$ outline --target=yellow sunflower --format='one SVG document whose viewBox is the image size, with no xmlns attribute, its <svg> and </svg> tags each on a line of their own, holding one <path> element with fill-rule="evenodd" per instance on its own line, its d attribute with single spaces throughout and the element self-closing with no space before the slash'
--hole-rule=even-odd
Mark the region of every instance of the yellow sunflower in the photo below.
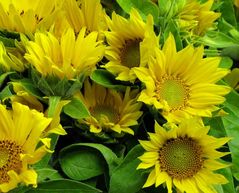
<svg viewBox="0 0 239 193">
<path fill-rule="evenodd" d="M 212 185 L 228 183 L 225 177 L 214 172 L 214 171 L 228 166 L 218 161 L 219 158 L 228 154 L 216 150 L 229 141 L 229 138 L 220 138 L 218 139 L 212 136 L 207 135 L 209 128 L 204 126 L 198 119 L 188 119 L 190 120 L 185 120 L 178 126 L 174 125 L 169 131 L 167 131 L 156 123 L 155 126 L 155 133 L 148 133 L 150 140 L 146 141 L 143 140 L 139 142 L 146 151 L 143 155 L 139 157 L 141 161 L 137 169 L 145 169 L 152 168 L 144 187 L 152 186 L 154 183 L 156 187 L 162 184 L 166 183 L 168 193 L 172 193 L 173 184 L 180 192 L 193 193 L 197 193 L 201 192 L 210 193 L 216 193 Z"/>
<path fill-rule="evenodd" d="M 161 110 L 162 115 L 169 121 L 174 121 L 178 122 L 183 118 L 189 117 L 193 115 L 206 117 L 210 117 L 212 111 L 216 110 L 216 105 L 223 103 L 225 99 L 223 96 L 227 94 L 230 90 L 230 88 L 226 86 L 216 84 L 219 80 L 227 74 L 229 70 L 223 69 L 218 67 L 220 61 L 220 57 L 215 57 L 203 58 L 203 54 L 204 50 L 203 47 L 194 48 L 191 44 L 177 53 L 174 37 L 170 34 L 163 47 L 162 50 L 156 48 L 156 57 L 149 61 L 149 68 L 142 68 L 135 69 L 135 72 L 140 81 L 144 83 L 146 87 L 141 93 L 138 99 L 146 104 L 152 105 L 157 109 Z"/>
<path fill-rule="evenodd" d="M 31 168 L 28 166 L 38 162 L 48 152 L 52 152 L 49 150 L 50 144 L 50 138 L 42 138 L 41 135 L 51 122 L 51 118 L 45 118 L 43 114 L 38 112 L 35 110 L 31 110 L 26 106 L 15 102 L 12 106 L 12 110 L 8 110 L 5 106 L 0 104 L 0 111 L 1 115 L 0 122 L 0 130 L 1 128 L 0 137 L 0 192 L 7 192 L 12 189 L 14 189 L 19 183 L 23 183 L 26 185 L 33 185 L 35 188 L 37 185 L 37 173 Z"/>
<path fill-rule="evenodd" d="M 185 4 L 184 5 L 177 15 L 177 20 L 180 27 L 183 31 L 190 32 L 193 34 L 198 35 L 203 35 L 208 28 L 212 26 L 214 21 L 219 18 L 221 14 L 213 11 L 210 11 L 214 0 L 209 0 L 204 3 L 200 3 L 200 1 L 196 0 L 186 0 Z"/>
<path fill-rule="evenodd" d="M 48 29 L 52 24 L 56 15 L 58 9 L 57 6 L 57 0 L 51 0 L 53 1 L 45 0 L 33 0 L 35 1 L 27 0 L 5 0 L 0 2 L 0 28 L 10 31 L 25 33 L 26 34 L 35 32 L 37 28 L 39 28 Z"/>
<path fill-rule="evenodd" d="M 35 67 L 37 71 L 41 73 L 44 76 L 51 75 L 55 75 L 61 78 L 67 77 L 65 78 L 71 79 L 80 74 L 84 72 L 90 74 L 92 70 L 94 70 L 97 63 L 102 59 L 104 52 L 104 47 L 101 43 L 101 41 L 97 41 L 97 32 L 92 32 L 85 36 L 86 28 L 82 28 L 78 35 L 75 35 L 74 30 L 70 28 L 64 32 L 60 40 L 51 33 L 49 32 L 46 33 L 42 32 L 35 32 L 35 41 L 29 41 L 26 46 L 26 52 L 25 56 L 26 60 Z"/>
<path fill-rule="evenodd" d="M 76 97 L 80 98 L 88 109 L 90 113 L 90 117 L 80 120 L 80 122 L 90 126 L 90 131 L 94 133 L 98 133 L 102 131 L 109 132 L 113 131 L 119 133 L 123 132 L 125 133 L 134 134 L 134 131 L 130 127 L 138 124 L 137 121 L 142 114 L 140 110 L 141 106 L 141 103 L 138 103 L 136 100 L 137 93 L 135 91 L 131 91 L 128 87 L 123 97 L 122 93 L 117 92 L 117 91 L 105 88 L 104 87 L 94 83 L 91 85 L 88 80 L 84 84 L 84 92 L 83 94 L 80 92 L 76 94 Z"/>
<path fill-rule="evenodd" d="M 80 1 L 72 0 L 64 0 L 64 1 L 61 8 L 65 13 L 65 17 L 67 21 L 77 34 L 83 27 L 86 27 L 87 34 L 88 33 L 95 31 L 99 32 L 99 36 L 103 37 L 103 32 L 107 30 L 107 26 L 105 16 L 106 18 L 106 14 L 101 5 L 100 0 L 78 0 Z"/>
<path fill-rule="evenodd" d="M 135 9 L 132 9 L 129 20 L 115 13 L 112 14 L 112 20 L 108 18 L 108 24 L 110 31 L 105 34 L 108 45 L 109 45 L 106 49 L 106 58 L 110 61 L 102 67 L 105 68 L 112 73 L 116 75 L 118 80 L 135 82 L 136 77 L 132 69 L 142 66 L 146 66 L 154 48 L 158 46 L 159 41 L 153 30 L 153 19 L 151 15 L 147 16 L 146 24 L 143 20 L 139 14 Z"/>
</svg>

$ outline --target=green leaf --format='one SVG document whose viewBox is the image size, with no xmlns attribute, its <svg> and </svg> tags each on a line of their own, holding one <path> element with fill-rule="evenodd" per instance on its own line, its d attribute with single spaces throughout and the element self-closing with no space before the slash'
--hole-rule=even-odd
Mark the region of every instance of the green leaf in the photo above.
<svg viewBox="0 0 239 193">
<path fill-rule="evenodd" d="M 238 41 L 231 37 L 221 32 L 217 31 L 209 31 L 205 36 L 200 39 L 202 42 L 203 43 L 209 46 L 215 47 L 218 48 L 223 48 L 227 47 L 236 46 L 238 45 Z"/>
<path fill-rule="evenodd" d="M 230 69 L 231 68 L 233 64 L 233 60 L 231 58 L 227 57 L 222 57 L 222 58 L 219 65 L 220 68 L 225 68 Z"/>
<path fill-rule="evenodd" d="M 168 36 L 170 32 L 171 33 L 172 33 L 175 39 L 177 50 L 181 50 L 183 47 L 181 39 L 180 32 L 174 20 L 170 19 L 168 22 L 167 27 L 166 26 L 165 30 L 163 34 L 164 40 L 165 42 Z"/>
<path fill-rule="evenodd" d="M 239 61 L 239 43 L 238 41 L 238 45 L 234 46 L 227 47 L 222 50 L 221 55 L 223 56 L 227 56 L 235 60 Z"/>
<path fill-rule="evenodd" d="M 70 103 L 66 104 L 63 108 L 64 113 L 75 119 L 80 119 L 84 118 L 89 117 L 90 114 L 87 108 L 80 99 L 74 98 L 73 98 Z"/>
<path fill-rule="evenodd" d="M 39 91 L 39 90 L 33 83 L 30 79 L 24 79 L 20 80 L 20 82 L 21 84 L 28 93 L 38 98 L 38 99 L 42 99 L 43 94 Z"/>
<path fill-rule="evenodd" d="M 158 23 L 159 13 L 158 7 L 154 3 L 149 0 L 116 0 L 117 2 L 124 11 L 129 14 L 132 8 L 133 7 L 137 9 L 140 13 L 144 20 L 146 18 L 148 14 L 151 14 L 153 16 L 155 24 L 156 23 Z"/>
<path fill-rule="evenodd" d="M 228 183 L 226 184 L 222 184 L 222 187 L 225 193 L 229 192 L 232 193 L 236 193 L 233 181 L 233 178 L 232 173 L 230 168 L 225 168 L 223 169 L 222 169 L 218 172 L 221 174 L 228 180 Z"/>
<path fill-rule="evenodd" d="M 221 17 L 223 18 L 229 23 L 234 26 L 238 25 L 237 24 L 237 20 L 236 20 L 234 8 L 233 1 L 229 0 L 224 0 L 220 1 L 224 3 L 221 6 L 220 13 L 221 11 L 222 15 Z"/>
<path fill-rule="evenodd" d="M 139 191 L 142 187 L 146 180 L 147 176 L 142 170 L 138 170 L 136 169 L 140 162 L 138 158 L 139 156 L 143 154 L 144 150 L 143 149 L 140 145 L 137 145 L 131 150 L 125 158 L 123 162 L 115 169 L 110 179 L 110 184 L 109 193 L 120 193 L 124 192 L 131 193 L 135 193 Z"/>
<path fill-rule="evenodd" d="M 119 162 L 120 161 L 116 155 L 112 150 L 105 146 L 101 144 L 91 143 L 80 143 L 76 144 L 73 144 L 71 147 L 75 146 L 90 147 L 99 151 L 104 158 L 107 163 L 109 170 L 109 175 L 111 175 L 113 170 L 118 166 Z"/>
<path fill-rule="evenodd" d="M 16 72 L 6 72 L 0 75 L 0 86 L 1 88 L 5 80 L 8 76 L 9 75 L 14 73 Z"/>
<path fill-rule="evenodd" d="M 99 84 L 107 88 L 110 88 L 123 91 L 127 88 L 126 87 L 122 85 L 122 82 L 115 79 L 115 76 L 106 70 L 100 69 L 95 70 L 91 75 L 90 78 L 95 82 L 98 84 Z"/>
<path fill-rule="evenodd" d="M 7 85 L 0 93 L 0 100 L 3 100 L 12 96 L 13 94 L 10 87 L 12 85 Z"/>
<path fill-rule="evenodd" d="M 27 191 L 27 193 L 102 193 L 102 191 L 81 182 L 79 182 L 71 180 L 63 179 L 65 180 L 55 180 L 49 181 L 42 183 L 38 184 L 38 186 L 36 189 L 32 188 L 31 190 Z"/>
<path fill-rule="evenodd" d="M 38 183 L 39 183 L 50 180 L 55 180 L 62 179 L 62 177 L 58 172 L 57 170 L 49 168 L 43 168 L 36 170 L 36 171 L 38 175 L 38 179 L 37 177 Z"/>
<path fill-rule="evenodd" d="M 159 18 L 159 10 L 157 6 L 150 0 L 131 0 L 132 3 L 134 8 L 138 8 L 136 9 L 139 10 L 140 14 L 142 15 L 143 19 L 147 19 L 145 18 L 150 14 L 152 15 L 154 19 L 154 23 L 156 23 L 157 25 Z"/>
<path fill-rule="evenodd" d="M 239 160 L 239 135 L 239 102 L 238 104 L 239 98 L 239 94 L 234 91 L 233 91 L 229 94 L 228 94 L 226 98 L 227 98 L 226 102 L 224 103 L 225 107 L 224 109 L 228 114 L 222 118 L 226 133 L 228 137 L 232 137 L 232 138 L 228 144 L 229 144 L 229 148 L 231 153 L 232 161 L 232 167 L 233 176 L 239 180 L 239 164 L 238 166 Z"/>
<path fill-rule="evenodd" d="M 3 42 L 4 46 L 9 47 L 15 47 L 15 40 L 13 39 L 8 38 L 1 36 L 0 37 L 0 41 Z"/>
<path fill-rule="evenodd" d="M 57 107 L 59 102 L 60 102 L 61 98 L 62 97 L 56 96 L 50 96 L 49 99 L 49 104 L 48 113 L 48 117 L 53 117 L 55 111 Z"/>
<path fill-rule="evenodd" d="M 105 162 L 103 158 L 99 152 L 91 148 L 83 147 L 78 145 L 74 145 L 74 146 L 67 147 L 63 149 L 60 153 L 60 157 L 59 159 L 61 166 L 62 169 L 66 175 L 72 179 L 77 180 L 86 180 L 96 176 L 98 176 L 104 173 L 105 167 Z"/>
</svg>

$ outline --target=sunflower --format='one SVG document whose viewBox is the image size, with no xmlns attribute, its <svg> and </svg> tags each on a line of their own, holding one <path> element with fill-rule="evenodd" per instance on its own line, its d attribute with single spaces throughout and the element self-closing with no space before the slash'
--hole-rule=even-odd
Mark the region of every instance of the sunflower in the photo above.
<svg viewBox="0 0 239 193">
<path fill-rule="evenodd" d="M 26 52 L 25 57 L 36 69 L 39 72 L 44 76 L 50 75 L 54 75 L 60 78 L 65 78 L 71 79 L 80 74 L 84 72 L 90 74 L 93 69 L 94 71 L 96 64 L 102 59 L 104 52 L 104 47 L 101 43 L 101 41 L 97 41 L 97 32 L 92 32 L 86 36 L 85 33 L 87 28 L 82 28 L 78 35 L 75 35 L 73 28 L 68 28 L 59 40 L 52 33 L 48 32 L 35 32 L 35 41 L 29 41 L 26 46 Z"/>
<path fill-rule="evenodd" d="M 25 33 L 26 34 L 35 32 L 37 28 L 47 29 L 51 26 L 58 11 L 57 4 L 57 0 L 50 1 L 48 0 L 33 0 L 35 1 L 27 0 L 5 0 L 0 2 L 0 28 L 10 31 L 17 32 Z"/>
<path fill-rule="evenodd" d="M 90 113 L 89 117 L 79 121 L 83 123 L 90 127 L 90 132 L 97 133 L 102 131 L 109 132 L 113 131 L 119 133 L 123 132 L 125 133 L 134 134 L 134 131 L 130 127 L 138 124 L 137 121 L 142 114 L 140 110 L 141 106 L 141 103 L 138 103 L 136 100 L 137 93 L 134 91 L 130 91 L 130 88 L 126 89 L 124 96 L 120 93 L 114 90 L 105 88 L 104 87 L 94 83 L 91 85 L 87 79 L 84 85 L 84 92 L 83 94 L 80 92 L 76 94 L 76 97 L 80 98 L 88 109 Z"/>
<path fill-rule="evenodd" d="M 12 105 L 12 110 L 8 110 L 5 106 L 0 104 L 0 110 L 1 114 L 0 125 L 1 132 L 0 133 L 0 192 L 7 192 L 10 190 L 15 188 L 19 183 L 23 183 L 26 185 L 33 185 L 35 188 L 37 184 L 37 173 L 31 168 L 28 166 L 36 163 L 40 161 L 43 156 L 48 152 L 52 152 L 49 150 L 50 144 L 50 138 L 42 138 L 41 135 L 51 122 L 51 118 L 45 118 L 43 114 L 38 112 L 35 110 L 31 110 L 26 106 L 19 103 L 14 102 Z"/>
<path fill-rule="evenodd" d="M 142 66 L 146 66 L 154 48 L 158 46 L 158 38 L 155 34 L 153 30 L 153 19 L 151 15 L 147 16 L 146 24 L 142 19 L 138 12 L 134 8 L 130 13 L 130 19 L 126 19 L 123 17 L 113 12 L 112 16 L 112 20 L 108 18 L 108 24 L 110 31 L 105 34 L 108 45 L 109 45 L 106 49 L 106 58 L 110 61 L 102 67 L 105 68 L 112 73 L 117 76 L 118 80 L 135 82 L 136 77 L 132 69 Z"/>
<path fill-rule="evenodd" d="M 186 0 L 185 4 L 184 5 L 177 15 L 177 19 L 176 19 L 181 29 L 186 32 L 187 31 L 193 33 L 191 34 L 199 35 L 203 35 L 209 27 L 212 27 L 214 21 L 220 17 L 220 13 L 217 13 L 213 11 L 210 11 L 214 0 L 209 0 L 204 3 L 200 3 L 200 1 L 196 0 Z"/>
<path fill-rule="evenodd" d="M 215 105 L 222 104 L 226 98 L 222 97 L 230 91 L 229 87 L 222 85 L 217 85 L 216 82 L 217 82 L 228 73 L 228 70 L 224 69 L 218 67 L 220 61 L 220 57 L 215 57 L 203 58 L 203 47 L 194 48 L 191 44 L 177 53 L 174 37 L 170 34 L 162 49 L 155 49 L 156 57 L 149 61 L 149 68 L 142 68 L 135 69 L 135 73 L 141 82 L 142 81 L 146 87 L 141 93 L 138 99 L 146 104 L 152 105 L 157 109 L 161 110 L 162 115 L 169 121 L 174 121 L 178 122 L 182 119 L 187 117 L 188 118 L 193 115 L 205 117 L 209 117 L 212 116 L 211 112 L 217 109 Z"/>
<path fill-rule="evenodd" d="M 177 126 L 171 126 L 171 130 L 167 131 L 156 123 L 155 126 L 155 133 L 148 133 L 151 140 L 147 141 L 145 140 L 139 141 L 141 145 L 146 151 L 143 155 L 139 157 L 141 161 L 137 169 L 151 169 L 150 173 L 144 187 L 150 186 L 154 184 L 157 187 L 165 182 L 169 193 L 172 193 L 173 184 L 180 192 L 193 193 L 205 192 L 208 193 L 216 193 L 212 185 L 227 183 L 227 180 L 221 175 L 214 172 L 216 170 L 227 167 L 227 165 L 220 162 L 218 159 L 223 156 L 229 153 L 223 153 L 216 150 L 229 141 L 229 138 L 220 138 L 218 139 L 212 136 L 207 135 L 209 128 L 204 126 L 200 120 L 195 118 L 186 120 Z"/>
<path fill-rule="evenodd" d="M 88 33 L 95 31 L 99 32 L 99 36 L 103 37 L 103 32 L 107 30 L 107 26 L 105 16 L 106 18 L 106 14 L 101 5 L 100 0 L 81 0 L 77 1 L 73 0 L 64 0 L 61 9 L 65 12 L 65 16 L 67 21 L 77 34 L 83 27 L 86 27 L 87 34 Z"/>
</svg>

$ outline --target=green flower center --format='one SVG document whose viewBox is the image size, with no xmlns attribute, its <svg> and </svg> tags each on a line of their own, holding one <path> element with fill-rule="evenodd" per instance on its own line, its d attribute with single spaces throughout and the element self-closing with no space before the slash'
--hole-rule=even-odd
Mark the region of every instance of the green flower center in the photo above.
<svg viewBox="0 0 239 193">
<path fill-rule="evenodd" d="M 123 65 L 128 67 L 130 68 L 134 67 L 138 67 L 140 64 L 140 44 L 141 40 L 139 39 L 130 40 L 132 39 L 128 40 L 126 40 L 124 45 L 122 49 L 121 50 L 121 56 L 120 54 L 121 61 Z"/>
<path fill-rule="evenodd" d="M 22 153 L 23 152 L 21 147 L 14 142 L 9 140 L 0 140 L 0 184 L 8 182 L 10 179 L 7 173 L 7 172 L 11 170 L 18 171 L 22 167 L 22 163 L 20 159 L 20 153 Z"/>
<path fill-rule="evenodd" d="M 162 170 L 168 173 L 168 175 L 179 180 L 189 178 L 193 176 L 202 168 L 203 164 L 202 149 L 200 145 L 194 139 L 187 137 L 181 137 L 177 138 L 173 138 L 166 141 L 162 148 L 160 148 L 159 153 L 159 160 L 161 167 Z"/>
<path fill-rule="evenodd" d="M 111 106 L 109 105 L 96 105 L 95 107 L 91 108 L 90 109 L 91 114 L 98 120 L 101 120 L 103 116 L 107 117 L 110 122 L 117 123 L 119 120 L 119 115 L 118 111 Z"/>
<path fill-rule="evenodd" d="M 187 103 L 189 96 L 189 87 L 181 80 L 177 78 L 167 77 L 169 78 L 163 78 L 162 81 L 158 82 L 157 87 L 157 91 L 159 99 L 164 100 L 166 101 L 171 109 L 172 110 L 178 110 L 184 108 L 187 104 Z"/>
</svg>

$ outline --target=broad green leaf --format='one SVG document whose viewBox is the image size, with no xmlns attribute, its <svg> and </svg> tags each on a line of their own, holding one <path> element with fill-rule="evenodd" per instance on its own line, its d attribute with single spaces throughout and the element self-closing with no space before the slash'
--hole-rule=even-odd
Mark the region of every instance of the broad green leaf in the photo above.
<svg viewBox="0 0 239 193">
<path fill-rule="evenodd" d="M 63 107 L 63 109 L 64 113 L 75 119 L 80 119 L 88 117 L 90 114 L 87 108 L 80 99 L 74 98 L 70 102 Z"/>
<path fill-rule="evenodd" d="M 80 143 L 76 144 L 73 144 L 71 147 L 75 146 L 90 147 L 99 151 L 104 158 L 107 163 L 109 170 L 109 175 L 111 175 L 113 170 L 118 166 L 119 162 L 120 161 L 116 155 L 112 150 L 105 146 L 101 144 L 91 143 Z"/>
<path fill-rule="evenodd" d="M 238 104 L 239 98 L 239 94 L 234 91 L 233 91 L 229 94 L 228 94 L 226 98 L 227 98 L 226 102 L 224 104 L 225 106 L 224 110 L 229 114 L 223 117 L 222 116 L 223 123 L 225 127 L 225 130 L 227 134 L 227 136 L 232 138 L 228 144 L 229 144 L 229 148 L 231 153 L 232 161 L 232 168 L 233 176 L 237 178 L 237 180 L 239 180 L 238 176 L 239 172 L 239 147 L 239 102 Z"/>
<path fill-rule="evenodd" d="M 132 7 L 133 7 L 133 2 L 132 4 L 131 0 L 116 0 L 116 1 L 120 6 L 126 13 L 129 13 Z"/>
<path fill-rule="evenodd" d="M 172 33 L 175 39 L 177 50 L 181 50 L 183 47 L 180 35 L 180 32 L 174 20 L 170 19 L 169 22 L 168 22 L 164 32 L 163 33 L 164 40 L 165 42 L 167 38 L 170 32 L 171 33 Z"/>
<path fill-rule="evenodd" d="M 40 168 L 42 169 L 37 169 L 36 171 L 38 175 L 37 182 L 38 180 L 38 184 L 39 183 L 50 180 L 55 180 L 62 179 L 62 177 L 58 172 L 57 170 L 49 168 Z"/>
<path fill-rule="evenodd" d="M 217 31 L 211 31 L 207 33 L 206 36 L 205 36 L 200 39 L 202 42 L 203 43 L 209 46 L 215 47 L 218 48 L 223 48 L 227 47 L 236 46 L 238 45 L 238 41 L 231 37 L 221 32 Z"/>
<path fill-rule="evenodd" d="M 128 154 L 125 158 L 123 162 L 115 169 L 110 179 L 110 184 L 109 193 L 120 193 L 124 192 L 131 193 L 135 193 L 139 191 L 142 187 L 146 180 L 147 176 L 143 171 L 139 170 L 136 169 L 140 162 L 141 161 L 137 158 L 144 153 L 144 151 L 142 147 L 138 145 L 133 148 Z"/>
<path fill-rule="evenodd" d="M 229 192 L 227 193 L 231 192 L 229 193 L 236 193 L 233 181 L 233 178 L 232 173 L 230 168 L 225 168 L 223 169 L 222 169 L 218 172 L 221 174 L 228 180 L 228 183 L 227 184 L 223 184 L 222 187 L 222 188 L 224 191 L 225 193 Z"/>
<path fill-rule="evenodd" d="M 105 169 L 105 165 L 106 165 L 104 160 L 100 153 L 96 150 L 94 149 L 81 146 L 69 146 L 71 147 L 67 147 L 62 150 L 61 149 L 60 155 L 59 162 L 60 160 L 61 167 L 65 174 L 72 179 L 77 180 L 86 180 L 99 175 L 103 174 Z"/>
<path fill-rule="evenodd" d="M 136 9 L 140 12 L 144 19 L 146 19 L 146 17 L 150 14 L 152 15 L 154 19 L 154 23 L 158 24 L 159 14 L 159 10 L 157 6 L 150 0 L 131 0 L 131 1 L 133 5 L 133 7 L 138 8 Z"/>
<path fill-rule="evenodd" d="M 236 17 L 235 18 L 235 13 L 234 9 L 233 2 L 232 0 L 223 0 L 221 1 L 222 3 L 220 8 L 220 12 L 222 13 L 221 17 L 223 18 L 229 23 L 234 26 L 238 25 L 237 24 Z"/>
<path fill-rule="evenodd" d="M 38 186 L 37 188 L 33 188 L 25 193 L 102 193 L 102 191 L 81 182 L 79 182 L 71 180 L 63 179 L 65 180 L 55 180 L 49 181 L 42 183 L 38 184 Z"/>
<path fill-rule="evenodd" d="M 158 23 L 159 13 L 158 7 L 154 3 L 149 0 L 116 0 L 117 2 L 120 6 L 126 13 L 130 13 L 130 12 L 132 8 L 136 8 L 140 13 L 144 20 L 145 18 L 146 20 L 147 15 L 150 14 L 153 16 L 155 24 L 156 23 Z"/>
<path fill-rule="evenodd" d="M 232 67 L 233 63 L 232 59 L 228 57 L 222 57 L 222 58 L 219 65 L 220 68 L 225 68 L 230 69 Z"/>
<path fill-rule="evenodd" d="M 109 72 L 106 70 L 100 69 L 95 70 L 91 75 L 90 78 L 95 82 L 107 88 L 110 88 L 124 91 L 126 88 L 126 87 L 122 85 L 121 81 L 116 80 L 114 75 Z"/>
</svg>

